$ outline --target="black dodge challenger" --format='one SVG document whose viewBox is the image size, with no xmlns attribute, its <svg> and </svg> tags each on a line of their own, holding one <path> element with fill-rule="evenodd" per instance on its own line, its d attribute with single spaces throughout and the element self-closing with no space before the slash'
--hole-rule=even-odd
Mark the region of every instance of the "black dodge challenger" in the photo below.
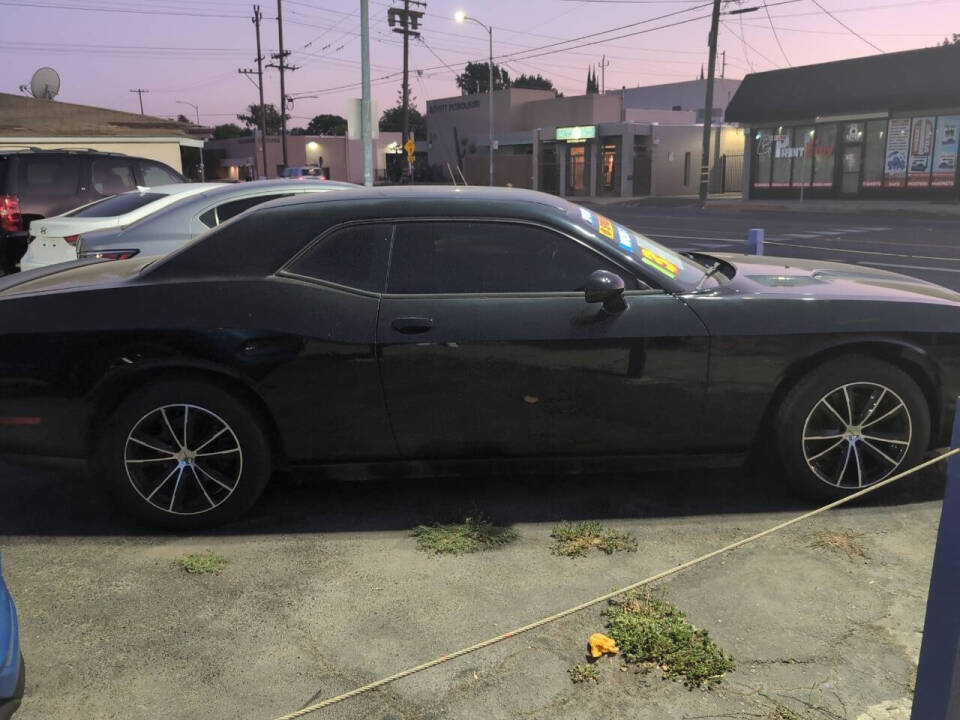
<svg viewBox="0 0 960 720">
<path fill-rule="evenodd" d="M 675 458 L 775 448 L 790 484 L 812 496 L 834 498 L 876 483 L 946 440 L 960 382 L 960 293 L 893 273 L 827 262 L 730 255 L 678 254 L 596 213 L 553 196 L 521 190 L 427 187 L 358 190 L 286 199 L 253 208 L 165 258 L 80 262 L 0 278 L 0 453 L 83 458 L 133 512 L 150 523 L 179 528 L 210 526 L 238 516 L 254 503 L 275 468 L 308 465 L 409 469 L 466 460 L 584 463 L 585 458 L 619 457 L 639 468 Z"/>
</svg>

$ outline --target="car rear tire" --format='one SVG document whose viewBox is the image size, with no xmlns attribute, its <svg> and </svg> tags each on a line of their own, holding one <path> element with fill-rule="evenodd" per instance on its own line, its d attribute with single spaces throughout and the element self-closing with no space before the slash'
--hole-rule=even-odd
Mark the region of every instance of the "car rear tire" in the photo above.
<svg viewBox="0 0 960 720">
<path fill-rule="evenodd" d="M 270 446 L 262 424 L 256 414 L 243 402 L 216 385 L 190 380 L 172 380 L 153 384 L 133 393 L 123 401 L 108 421 L 100 446 L 98 468 L 122 504 L 141 520 L 151 525 L 174 529 L 198 529 L 216 526 L 236 518 L 248 510 L 260 495 L 271 473 Z"/>
<path fill-rule="evenodd" d="M 802 379 L 788 392 L 779 409 L 776 423 L 779 454 L 791 486 L 803 495 L 817 499 L 837 499 L 879 482 L 918 463 L 928 446 L 930 437 L 930 410 L 922 390 L 906 373 L 892 365 L 868 356 L 856 355 L 833 360 L 815 369 Z"/>
</svg>

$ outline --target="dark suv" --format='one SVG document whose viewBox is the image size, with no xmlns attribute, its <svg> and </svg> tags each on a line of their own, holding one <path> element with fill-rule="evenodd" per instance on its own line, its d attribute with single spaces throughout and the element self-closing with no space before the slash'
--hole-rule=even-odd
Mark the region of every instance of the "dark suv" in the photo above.
<svg viewBox="0 0 960 720">
<path fill-rule="evenodd" d="M 0 272 L 13 272 L 26 248 L 28 223 L 40 218 L 53 216 L 101 198 L 143 186 L 162 185 L 187 181 L 182 175 L 163 163 L 152 160 L 92 150 L 47 150 L 31 149 L 18 151 L 0 151 Z"/>
</svg>

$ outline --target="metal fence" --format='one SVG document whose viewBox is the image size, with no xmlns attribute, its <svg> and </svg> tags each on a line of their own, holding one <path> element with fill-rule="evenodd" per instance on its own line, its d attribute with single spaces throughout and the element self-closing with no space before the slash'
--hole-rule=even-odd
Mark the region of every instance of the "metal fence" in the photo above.
<svg viewBox="0 0 960 720">
<path fill-rule="evenodd" d="M 743 155 L 724 155 L 720 156 L 718 165 L 713 168 L 711 173 L 710 192 L 719 193 L 740 191 L 743 169 Z"/>
</svg>

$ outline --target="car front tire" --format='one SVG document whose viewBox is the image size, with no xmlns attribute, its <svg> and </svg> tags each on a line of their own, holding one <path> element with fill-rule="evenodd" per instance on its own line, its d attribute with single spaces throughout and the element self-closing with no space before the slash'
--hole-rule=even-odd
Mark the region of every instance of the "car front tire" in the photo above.
<svg viewBox="0 0 960 720">
<path fill-rule="evenodd" d="M 910 376 L 895 366 L 868 356 L 857 355 L 844 357 L 825 363 L 805 376 L 787 393 L 777 415 L 777 435 L 779 454 L 792 487 L 807 497 L 824 500 L 837 499 L 880 482 L 917 464 L 928 447 L 930 438 L 930 409 L 922 391 Z"/>
<path fill-rule="evenodd" d="M 157 383 L 136 391 L 123 401 L 110 418 L 100 443 L 99 469 L 120 502 L 140 520 L 150 525 L 173 529 L 198 529 L 216 526 L 239 517 L 253 505 L 262 492 L 271 473 L 270 447 L 261 422 L 248 405 L 217 385 L 191 380 L 172 380 Z"/>
</svg>

